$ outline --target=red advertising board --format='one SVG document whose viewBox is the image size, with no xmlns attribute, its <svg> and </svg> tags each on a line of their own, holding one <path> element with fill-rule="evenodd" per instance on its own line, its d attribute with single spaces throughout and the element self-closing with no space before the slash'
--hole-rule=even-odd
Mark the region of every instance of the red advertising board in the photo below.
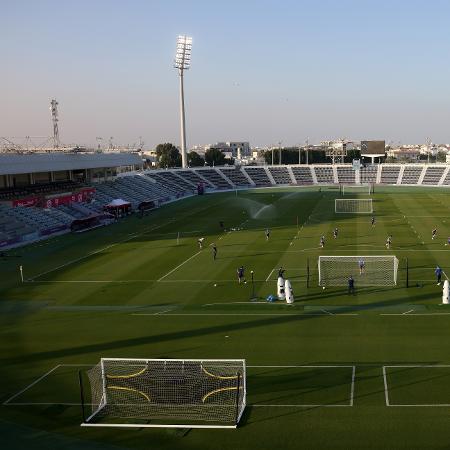
<svg viewBox="0 0 450 450">
<path fill-rule="evenodd" d="M 70 194 L 61 196 L 57 196 L 45 199 L 45 203 L 44 207 L 49 208 L 72 203 L 75 202 L 84 202 L 91 198 L 96 189 L 93 188 L 85 188 L 77 192 Z"/>
<path fill-rule="evenodd" d="M 56 207 L 60 205 L 69 204 L 75 202 L 86 202 L 92 197 L 95 192 L 95 188 L 84 188 L 80 190 L 71 194 L 59 195 L 43 198 L 38 196 L 28 197 L 23 199 L 13 200 L 11 203 L 13 207 L 21 207 L 42 206 L 46 208 Z"/>
<path fill-rule="evenodd" d="M 29 197 L 27 198 L 15 200 L 12 201 L 12 206 L 15 207 L 27 207 L 36 206 L 38 205 L 40 201 L 40 197 Z"/>
</svg>

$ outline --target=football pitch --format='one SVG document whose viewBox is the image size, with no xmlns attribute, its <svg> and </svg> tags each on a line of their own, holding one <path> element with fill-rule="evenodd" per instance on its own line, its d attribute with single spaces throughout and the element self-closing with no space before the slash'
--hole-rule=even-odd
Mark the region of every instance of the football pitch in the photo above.
<svg viewBox="0 0 450 450">
<path fill-rule="evenodd" d="M 66 235 L 10 251 L 0 257 L 1 385 L 0 429 L 4 448 L 169 449 L 249 449 L 282 448 L 359 449 L 363 448 L 428 449 L 450 447 L 450 307 L 442 304 L 442 288 L 436 285 L 435 266 L 443 268 L 443 281 L 450 275 L 450 246 L 445 245 L 450 234 L 450 197 L 444 188 L 378 187 L 372 197 L 376 224 L 371 226 L 371 214 L 335 214 L 335 199 L 340 197 L 338 188 L 305 188 L 273 188 L 221 193 L 192 197 L 165 206 L 143 218 L 131 217 L 111 226 L 81 234 Z M 123 429 L 79 427 L 82 419 L 78 373 L 96 365 L 103 358 L 245 359 L 247 364 L 247 406 L 237 430 L 185 429 Z M 399 262 L 396 287 L 363 286 L 357 266 L 354 273 L 355 295 L 349 295 L 346 286 L 321 288 L 318 276 L 318 257 L 323 256 L 396 256 Z M 266 302 L 267 296 L 277 294 L 277 273 L 281 265 L 292 284 L 296 303 Z M 246 282 L 238 283 L 236 270 L 244 265 Z M 354 193 L 344 198 L 367 198 L 367 194 Z M 393 235 L 390 250 L 385 245 L 388 235 Z M 325 235 L 325 248 L 319 248 L 320 236 Z M 24 283 L 20 282 L 19 265 L 23 267 Z M 213 259 L 212 244 L 217 246 L 217 259 Z M 435 227 L 439 231 L 435 240 L 430 235 Z M 202 250 L 197 243 L 200 237 L 205 237 Z M 337 239 L 332 238 L 335 227 L 339 230 Z"/>
</svg>

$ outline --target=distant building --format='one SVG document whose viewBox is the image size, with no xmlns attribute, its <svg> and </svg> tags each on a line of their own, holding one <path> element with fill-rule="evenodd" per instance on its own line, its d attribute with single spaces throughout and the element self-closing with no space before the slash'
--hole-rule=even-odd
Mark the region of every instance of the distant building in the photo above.
<svg viewBox="0 0 450 450">
<path fill-rule="evenodd" d="M 231 157 L 237 159 L 242 159 L 251 155 L 251 151 L 249 142 L 217 142 L 216 144 L 200 145 L 193 146 L 190 151 L 194 151 L 203 156 L 209 149 L 217 149 L 224 153 L 226 157 L 230 158 Z"/>
</svg>

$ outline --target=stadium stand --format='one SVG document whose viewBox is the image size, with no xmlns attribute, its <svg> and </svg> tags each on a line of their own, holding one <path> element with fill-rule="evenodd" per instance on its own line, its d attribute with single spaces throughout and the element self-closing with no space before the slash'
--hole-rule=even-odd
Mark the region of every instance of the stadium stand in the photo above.
<svg viewBox="0 0 450 450">
<path fill-rule="evenodd" d="M 334 177 L 333 170 L 332 166 L 315 166 L 313 169 L 315 172 L 316 177 L 319 184 L 333 184 L 334 182 Z"/>
<path fill-rule="evenodd" d="M 82 187 L 82 184 L 71 181 L 65 181 L 63 182 L 57 182 L 41 184 L 37 184 L 30 186 L 19 187 L 5 188 L 0 188 L 0 200 L 9 200 L 15 198 L 27 196 L 32 195 L 56 193 L 57 192 L 65 192 L 72 191 L 78 188 Z"/>
<path fill-rule="evenodd" d="M 239 168 L 233 168 L 235 167 L 231 168 L 221 168 L 217 170 L 221 171 L 234 185 L 234 186 L 241 187 L 248 187 L 252 185 Z"/>
<path fill-rule="evenodd" d="M 337 167 L 338 181 L 339 183 L 346 184 L 354 184 L 355 182 L 355 172 L 351 166 L 339 166 L 341 167 Z"/>
<path fill-rule="evenodd" d="M 215 186 L 206 179 L 199 175 L 200 171 L 198 170 L 177 170 L 177 174 L 181 177 L 187 181 L 191 183 L 196 187 L 197 186 L 201 183 L 202 184 L 207 188 L 211 189 L 215 189 Z"/>
<path fill-rule="evenodd" d="M 198 170 L 198 171 L 201 175 L 202 176 L 218 189 L 230 189 L 235 187 L 231 184 L 214 169 L 212 168 L 210 169 L 202 169 Z"/>
<path fill-rule="evenodd" d="M 405 166 L 404 168 L 403 175 L 401 179 L 401 184 L 416 185 L 418 182 L 424 166 L 420 165 L 422 166 Z"/>
<path fill-rule="evenodd" d="M 369 183 L 376 183 L 377 174 L 378 172 L 378 166 L 376 165 L 368 165 L 370 166 L 361 167 L 360 172 L 360 182 L 364 184 Z"/>
<path fill-rule="evenodd" d="M 299 186 L 318 184 L 334 184 L 336 173 L 339 183 L 352 184 L 356 182 L 355 172 L 350 164 L 333 166 L 329 165 L 303 166 L 246 166 L 242 168 L 230 167 L 160 170 L 151 170 L 121 174 L 110 181 L 90 184 L 68 181 L 12 188 L 1 188 L 0 193 L 0 248 L 7 248 L 40 239 L 52 234 L 68 232 L 74 229 L 73 224 L 105 216 L 103 208 L 113 200 L 120 199 L 130 203 L 134 211 L 138 212 L 146 205 L 149 209 L 177 199 L 195 194 L 199 183 L 203 184 L 209 191 L 231 189 L 238 187 L 262 187 L 276 185 L 294 185 L 292 175 Z M 423 184 L 427 186 L 450 185 L 450 166 L 442 164 L 436 165 L 417 164 L 405 165 L 383 164 L 362 167 L 360 173 L 360 183 L 394 184 L 413 185 Z M 92 192 L 91 186 L 95 188 L 95 193 L 77 202 L 58 204 L 48 207 L 47 199 L 55 197 L 58 192 L 64 194 L 76 192 L 83 187 Z M 31 206 L 17 206 L 22 199 L 26 199 L 34 195 L 43 200 Z"/>
<path fill-rule="evenodd" d="M 277 185 L 286 185 L 293 184 L 287 168 L 286 166 L 274 167 L 276 166 L 270 166 L 269 170 L 274 180 Z"/>
<path fill-rule="evenodd" d="M 396 184 L 399 177 L 400 170 L 400 166 L 383 165 L 382 168 L 381 177 L 381 181 L 380 179 L 381 184 Z"/>
<path fill-rule="evenodd" d="M 253 181 L 256 186 L 261 187 L 267 186 L 271 186 L 272 184 L 266 172 L 264 167 L 258 166 L 251 166 L 243 168 L 245 171 L 250 177 Z"/>
<path fill-rule="evenodd" d="M 424 185 L 438 185 L 439 182 L 443 175 L 445 170 L 445 166 L 428 166 L 426 170 L 425 175 L 422 181 L 423 186 Z"/>
<path fill-rule="evenodd" d="M 291 168 L 298 185 L 310 185 L 314 183 L 312 176 L 311 169 L 309 166 L 304 167 L 300 166 L 292 166 L 292 168 Z"/>
</svg>

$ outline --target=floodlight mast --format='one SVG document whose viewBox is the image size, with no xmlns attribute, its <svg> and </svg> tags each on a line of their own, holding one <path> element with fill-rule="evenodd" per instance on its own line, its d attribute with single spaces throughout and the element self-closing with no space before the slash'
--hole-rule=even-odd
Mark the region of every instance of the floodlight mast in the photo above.
<svg viewBox="0 0 450 450">
<path fill-rule="evenodd" d="M 53 129 L 53 140 L 54 146 L 55 148 L 59 148 L 60 144 L 59 136 L 58 121 L 58 109 L 57 111 L 58 102 L 54 99 L 52 99 L 50 108 L 52 117 Z"/>
<path fill-rule="evenodd" d="M 184 70 L 188 70 L 190 66 L 192 43 L 192 37 L 179 35 L 177 39 L 177 46 L 174 67 L 178 69 L 180 92 L 180 120 L 181 142 L 182 167 L 186 169 L 187 165 L 186 138 L 185 116 L 184 99 Z"/>
</svg>

